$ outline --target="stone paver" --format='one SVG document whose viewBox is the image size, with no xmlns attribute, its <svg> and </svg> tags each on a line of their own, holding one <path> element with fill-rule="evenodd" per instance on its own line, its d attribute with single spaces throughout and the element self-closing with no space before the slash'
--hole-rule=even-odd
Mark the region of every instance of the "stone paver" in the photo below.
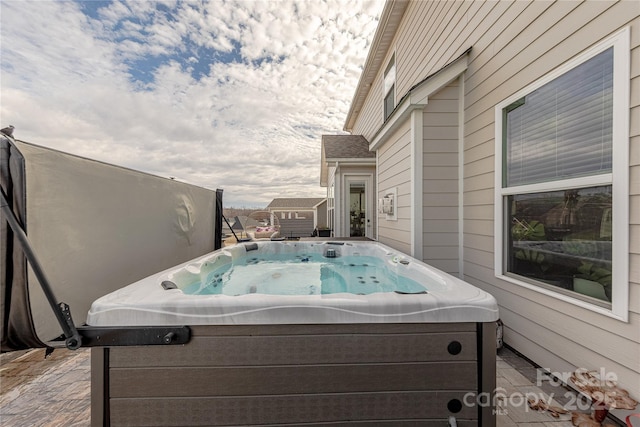
<svg viewBox="0 0 640 427">
<path fill-rule="evenodd" d="M 87 348 L 76 351 L 58 349 L 45 359 L 45 350 L 35 349 L 15 358 L 5 357 L 0 366 L 0 426 L 90 426 L 90 352 Z"/>
</svg>

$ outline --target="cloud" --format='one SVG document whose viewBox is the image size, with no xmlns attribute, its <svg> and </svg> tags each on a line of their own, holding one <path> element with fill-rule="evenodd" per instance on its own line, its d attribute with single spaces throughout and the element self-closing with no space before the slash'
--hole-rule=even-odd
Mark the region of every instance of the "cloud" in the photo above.
<svg viewBox="0 0 640 427">
<path fill-rule="evenodd" d="M 225 189 L 225 205 L 265 206 L 273 197 L 317 197 L 325 194 L 319 186 L 320 141 L 321 134 L 340 132 L 382 8 L 382 1 L 257 1 L 161 2 L 133 1 L 110 2 L 5 1 L 1 2 L 1 125 L 14 124 L 17 138 L 99 160 L 189 182 L 203 187 Z"/>
</svg>

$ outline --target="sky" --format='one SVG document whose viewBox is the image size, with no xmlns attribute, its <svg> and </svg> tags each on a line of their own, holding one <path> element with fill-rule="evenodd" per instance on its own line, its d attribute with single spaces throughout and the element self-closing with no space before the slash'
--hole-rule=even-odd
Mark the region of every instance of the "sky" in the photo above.
<svg viewBox="0 0 640 427">
<path fill-rule="evenodd" d="M 321 134 L 340 134 L 384 4 L 383 0 L 267 0 L 157 1 L 24 1 L 0 0 L 0 127 L 14 125 L 16 139 L 208 188 L 223 189 L 225 207 L 263 207 L 276 197 L 324 197 L 327 191 L 319 185 Z"/>
</svg>

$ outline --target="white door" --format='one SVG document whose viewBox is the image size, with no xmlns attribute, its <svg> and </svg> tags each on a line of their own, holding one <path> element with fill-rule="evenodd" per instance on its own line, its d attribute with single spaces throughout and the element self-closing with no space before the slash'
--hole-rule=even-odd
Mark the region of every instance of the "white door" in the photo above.
<svg viewBox="0 0 640 427">
<path fill-rule="evenodd" d="M 373 230 L 372 215 L 374 214 L 373 207 L 372 185 L 373 179 L 373 175 L 347 175 L 345 178 L 345 196 L 343 214 L 343 225 L 344 223 L 343 235 L 351 237 L 367 237 L 372 238 L 373 234 Z"/>
</svg>

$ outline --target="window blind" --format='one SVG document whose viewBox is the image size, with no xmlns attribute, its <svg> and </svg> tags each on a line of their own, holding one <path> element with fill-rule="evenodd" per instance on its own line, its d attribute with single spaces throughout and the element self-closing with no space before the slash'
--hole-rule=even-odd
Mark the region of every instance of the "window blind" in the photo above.
<svg viewBox="0 0 640 427">
<path fill-rule="evenodd" d="M 393 87 L 395 83 L 396 76 L 395 57 L 395 53 L 391 59 L 385 70 L 384 77 L 384 93 L 386 96 Z"/>
<path fill-rule="evenodd" d="M 515 186 L 611 172 L 612 163 L 613 91 L 613 47 L 601 53 L 568 72 L 539 88 L 505 109 L 506 130 L 505 134 L 506 186 Z"/>
</svg>

